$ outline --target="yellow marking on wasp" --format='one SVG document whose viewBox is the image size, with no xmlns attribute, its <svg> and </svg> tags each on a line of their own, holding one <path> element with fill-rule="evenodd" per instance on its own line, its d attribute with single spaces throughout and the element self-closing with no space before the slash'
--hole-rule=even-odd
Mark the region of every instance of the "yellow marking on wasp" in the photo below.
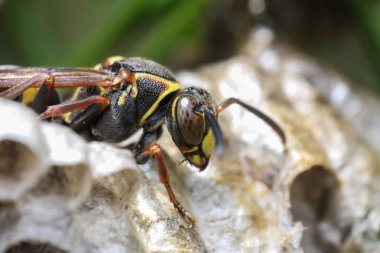
<svg viewBox="0 0 380 253">
<path fill-rule="evenodd" d="M 213 132 L 210 128 L 207 133 L 202 142 L 202 149 L 204 153 L 207 157 L 209 157 L 214 149 L 214 147 L 215 141 Z"/>
<path fill-rule="evenodd" d="M 172 104 L 171 113 L 172 118 L 175 118 L 175 112 L 178 99 L 178 97 L 176 97 L 173 102 Z"/>
<path fill-rule="evenodd" d="M 71 118 L 72 112 L 67 112 L 69 113 L 66 113 L 61 116 L 64 122 L 68 124 L 72 123 L 71 122 Z"/>
<path fill-rule="evenodd" d="M 86 93 L 86 91 L 87 87 L 77 87 L 72 94 L 68 100 L 69 101 L 79 101 L 87 98 L 88 96 Z M 66 113 L 61 116 L 64 121 L 65 122 L 69 124 L 71 123 L 72 119 L 72 112 L 67 112 L 69 113 Z M 108 93 L 106 88 L 104 87 L 98 86 L 100 87 L 97 87 L 100 91 L 99 95 L 103 95 Z"/>
<path fill-rule="evenodd" d="M 22 99 L 21 103 L 25 105 L 29 105 L 32 104 L 35 99 L 38 92 L 39 88 L 29 88 L 25 90 L 22 95 Z"/>
<path fill-rule="evenodd" d="M 77 87 L 77 89 L 76 87 L 73 93 L 69 99 L 70 101 L 74 101 L 78 100 L 78 98 L 80 94 L 83 90 L 85 88 L 81 87 Z M 72 114 L 72 112 L 68 112 L 68 113 L 63 114 L 61 117 L 65 123 L 70 124 L 72 120 L 71 116 Z"/>
<path fill-rule="evenodd" d="M 135 81 L 134 84 L 133 82 L 129 88 L 128 86 L 129 95 L 132 97 L 136 98 L 138 94 L 138 89 L 137 84 Z"/>
<path fill-rule="evenodd" d="M 186 157 L 190 162 L 197 165 L 198 164 L 202 164 L 203 160 L 200 155 L 193 155 Z"/>
<path fill-rule="evenodd" d="M 93 68 L 96 70 L 102 70 L 102 64 L 98 63 L 100 64 L 95 65 Z"/>
<path fill-rule="evenodd" d="M 99 87 L 100 91 L 99 95 L 106 95 L 110 92 L 106 89 L 108 88 L 103 87 Z"/>
<path fill-rule="evenodd" d="M 179 90 L 183 89 L 183 86 L 177 82 L 171 81 L 161 77 L 159 77 L 155 75 L 144 73 L 135 73 L 136 80 L 141 77 L 152 79 L 166 86 L 166 88 L 159 96 L 154 103 L 150 108 L 143 116 L 140 122 L 141 126 L 155 111 L 158 107 L 160 102 L 169 94 Z"/>
<path fill-rule="evenodd" d="M 113 56 L 106 58 L 105 62 L 106 61 L 112 65 L 114 63 L 118 61 L 124 61 L 128 58 L 121 56 Z"/>
<path fill-rule="evenodd" d="M 70 98 L 70 100 L 74 101 L 75 99 L 76 101 L 80 93 L 83 89 L 82 87 L 78 87 L 77 89 L 76 87 L 73 93 Z"/>
<path fill-rule="evenodd" d="M 198 150 L 198 146 L 193 146 L 190 148 L 185 150 L 181 149 L 182 153 L 184 154 L 193 152 Z"/>
<path fill-rule="evenodd" d="M 104 63 L 107 63 L 107 65 L 112 65 L 117 61 L 123 61 L 127 59 L 126 57 L 120 56 L 114 56 L 106 58 L 103 62 L 98 64 L 95 66 L 94 67 L 95 70 L 103 70 L 103 67 Z"/>
<path fill-rule="evenodd" d="M 118 105 L 121 106 L 125 104 L 126 99 L 130 94 L 131 89 L 132 91 L 132 86 L 129 86 L 123 93 L 119 98 L 118 101 Z"/>
</svg>

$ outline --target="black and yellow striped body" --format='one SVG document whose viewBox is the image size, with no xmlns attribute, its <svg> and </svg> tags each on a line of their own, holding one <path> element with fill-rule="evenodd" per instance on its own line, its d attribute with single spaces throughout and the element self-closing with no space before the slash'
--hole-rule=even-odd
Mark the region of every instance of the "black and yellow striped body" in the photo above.
<svg viewBox="0 0 380 253">
<path fill-rule="evenodd" d="M 117 143 L 125 140 L 139 129 L 143 128 L 143 135 L 134 147 L 137 163 L 144 163 L 148 158 L 143 150 L 155 143 L 162 131 L 162 125 L 166 124 L 174 142 L 188 161 L 202 171 L 207 165 L 214 147 L 216 138 L 222 144 L 222 135 L 217 122 L 216 103 L 208 92 L 204 89 L 192 87 L 185 88 L 177 82 L 170 71 L 158 63 L 142 58 L 126 58 L 117 56 L 108 58 L 103 63 L 92 68 L 77 68 L 73 69 L 59 68 L 17 68 L 0 71 L 0 87 L 14 87 L 29 83 L 18 98 L 22 103 L 29 105 L 39 113 L 45 115 L 47 110 L 50 117 L 55 117 L 54 108 L 58 108 L 59 116 L 57 120 L 69 126 L 88 140 L 96 140 Z M 58 98 L 55 88 L 61 87 L 75 87 L 73 95 L 63 102 Z M 45 75 L 39 84 L 34 86 L 32 81 L 41 74 Z M 58 107 L 47 107 L 57 103 Z"/>
<path fill-rule="evenodd" d="M 95 67 L 99 70 L 109 71 L 116 74 L 121 69 L 126 69 L 130 71 L 134 74 L 137 90 L 133 92 L 132 84 L 126 84 L 115 90 L 109 91 L 101 87 L 79 87 L 70 100 L 74 101 L 79 100 L 95 95 L 104 95 L 110 98 L 110 105 L 91 125 L 91 134 L 98 140 L 104 140 L 110 142 L 119 142 L 124 140 L 134 133 L 138 128 L 146 128 L 152 131 L 159 126 L 162 125 L 167 108 L 174 95 L 183 88 L 168 70 L 155 62 L 141 58 L 134 58 L 112 57 L 103 62 L 103 64 Z M 69 125 L 77 117 L 84 111 L 65 115 L 64 119 Z"/>
<path fill-rule="evenodd" d="M 27 106 L 32 108 L 35 112 L 40 113 L 44 112 L 50 104 L 51 105 L 52 105 L 60 103 L 60 99 L 59 95 L 56 90 L 53 89 L 49 90 L 48 86 L 43 85 L 42 87 L 36 88 L 29 88 L 24 91 L 16 100 Z"/>
</svg>

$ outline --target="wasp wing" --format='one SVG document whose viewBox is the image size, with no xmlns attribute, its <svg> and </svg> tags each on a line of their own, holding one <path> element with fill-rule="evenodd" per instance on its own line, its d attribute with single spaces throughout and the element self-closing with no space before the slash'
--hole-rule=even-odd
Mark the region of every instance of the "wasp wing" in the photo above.
<svg viewBox="0 0 380 253">
<path fill-rule="evenodd" d="M 31 79 L 44 79 L 41 77 L 54 77 L 54 87 L 58 88 L 63 87 L 73 87 L 96 86 L 108 86 L 112 85 L 114 75 L 110 72 L 97 70 L 86 68 L 42 68 L 30 67 L 32 68 L 19 67 L 11 65 L 0 66 L 0 89 L 7 89 L 19 85 L 24 84 L 24 90 L 31 87 L 40 87 L 44 82 L 34 82 L 31 84 Z"/>
</svg>

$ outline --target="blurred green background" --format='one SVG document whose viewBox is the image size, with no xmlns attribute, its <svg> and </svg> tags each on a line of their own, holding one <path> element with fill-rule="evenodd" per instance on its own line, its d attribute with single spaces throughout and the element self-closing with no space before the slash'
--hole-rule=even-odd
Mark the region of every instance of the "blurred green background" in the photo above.
<svg viewBox="0 0 380 253">
<path fill-rule="evenodd" d="M 272 27 L 281 41 L 310 55 L 322 63 L 333 66 L 357 82 L 368 86 L 380 95 L 380 1 L 340 0 L 312 0 L 308 1 L 298 0 L 181 0 L 114 0 L 110 1 L 90 0 L 75 1 L 21 0 L 0 0 L 0 64 L 12 64 L 30 66 L 92 66 L 106 57 L 111 55 L 144 56 L 160 62 L 175 70 L 195 67 L 205 63 L 224 59 L 237 53 L 253 25 L 263 24 Z M 264 7 L 260 12 L 257 7 Z"/>
<path fill-rule="evenodd" d="M 70 1 L 57 1 L 39 0 L 33 1 L 13 0 L 4 2 L 0 9 L 1 48 L 0 57 L 1 64 L 12 62 L 23 65 L 85 66 L 91 66 L 108 56 L 115 55 L 140 55 L 158 60 L 167 59 L 175 55 L 175 51 L 181 51 L 184 47 L 192 52 L 202 40 L 202 21 L 199 17 L 209 1 L 201 0 L 184 1 L 162 0 L 122 0 L 102 1 L 96 0 Z"/>
</svg>

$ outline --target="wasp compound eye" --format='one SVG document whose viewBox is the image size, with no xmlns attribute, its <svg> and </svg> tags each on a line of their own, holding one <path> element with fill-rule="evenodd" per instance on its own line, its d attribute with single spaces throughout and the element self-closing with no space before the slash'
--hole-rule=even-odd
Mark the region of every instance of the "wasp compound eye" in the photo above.
<svg viewBox="0 0 380 253">
<path fill-rule="evenodd" d="M 193 97 L 189 96 L 183 96 L 178 99 L 176 110 L 176 120 L 177 120 L 180 133 L 185 142 L 191 145 L 197 145 L 201 143 L 204 133 L 205 125 L 205 121 L 204 116 L 200 113 L 194 112 L 194 108 L 197 104 L 197 101 Z"/>
</svg>

